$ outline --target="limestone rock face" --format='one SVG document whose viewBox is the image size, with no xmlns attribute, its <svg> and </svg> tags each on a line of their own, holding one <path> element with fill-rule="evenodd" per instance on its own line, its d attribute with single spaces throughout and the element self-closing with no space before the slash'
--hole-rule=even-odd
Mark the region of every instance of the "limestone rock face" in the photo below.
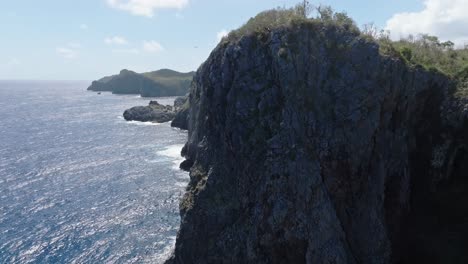
<svg viewBox="0 0 468 264">
<path fill-rule="evenodd" d="M 162 123 L 171 121 L 175 117 L 175 113 L 171 106 L 167 106 L 161 105 L 156 101 L 151 101 L 149 106 L 137 106 L 129 109 L 125 111 L 123 115 L 126 121 L 130 121 L 153 122 Z"/>
<path fill-rule="evenodd" d="M 439 208 L 440 212 L 431 211 L 428 197 L 440 195 L 445 203 L 462 210 L 454 221 L 458 223 L 468 214 L 461 203 L 466 201 L 466 165 L 468 161 L 467 142 L 468 129 L 463 102 L 455 102 L 451 96 L 453 85 L 450 79 L 438 73 L 406 65 L 401 59 L 379 55 L 378 45 L 342 28 L 315 23 L 298 25 L 273 30 L 269 33 L 246 36 L 237 41 L 221 43 L 197 72 L 191 88 L 189 100 L 189 137 L 183 153 L 187 160 L 184 166 L 190 168 L 190 182 L 180 206 L 181 224 L 174 254 L 166 263 L 392 263 L 410 261 L 418 256 L 443 257 L 444 253 L 424 246 L 419 240 L 422 233 L 425 240 L 437 241 L 433 223 L 427 220 L 439 213 L 442 218 L 448 209 Z M 467 230 L 461 225 L 454 233 L 461 249 L 451 248 L 464 260 L 462 243 L 466 242 Z M 456 196 L 451 184 L 455 184 L 465 196 Z M 450 192 L 454 197 L 442 196 Z"/>
</svg>

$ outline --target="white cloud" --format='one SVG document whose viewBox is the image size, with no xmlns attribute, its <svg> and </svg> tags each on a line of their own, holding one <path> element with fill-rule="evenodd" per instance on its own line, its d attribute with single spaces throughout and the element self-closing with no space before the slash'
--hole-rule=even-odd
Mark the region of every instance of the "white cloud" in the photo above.
<svg viewBox="0 0 468 264">
<path fill-rule="evenodd" d="M 116 9 L 123 10 L 129 12 L 134 15 L 144 16 L 149 17 L 154 17 L 154 12 L 158 9 L 175 9 L 173 8 L 179 9 L 183 8 L 188 5 L 189 0 L 106 0 L 107 4 L 111 7 Z"/>
<path fill-rule="evenodd" d="M 114 49 L 113 48 L 112 53 L 119 54 L 133 54 L 135 55 L 140 53 L 141 52 L 137 49 Z"/>
<path fill-rule="evenodd" d="M 87 24 L 81 24 L 80 27 L 81 28 L 79 29 L 86 30 L 89 28 Z"/>
<path fill-rule="evenodd" d="M 113 36 L 115 37 L 111 37 L 105 38 L 104 42 L 107 44 L 112 45 L 124 45 L 128 44 L 128 42 L 125 38 L 118 36 Z"/>
<path fill-rule="evenodd" d="M 392 39 L 398 39 L 407 36 L 411 34 L 415 35 L 420 33 L 433 35 L 437 36 L 443 40 L 451 40 L 457 44 L 463 44 L 468 43 L 468 16 L 466 15 L 468 12 L 468 0 L 424 0 L 424 10 L 417 12 L 408 12 L 395 14 L 394 16 L 387 21 L 386 29 L 390 30 Z"/>
<path fill-rule="evenodd" d="M 216 36 L 217 42 L 219 42 L 225 37 L 228 35 L 229 31 L 228 31 L 224 29 L 222 30 L 219 32 L 218 32 Z"/>
<path fill-rule="evenodd" d="M 164 49 L 162 45 L 158 42 L 153 40 L 149 41 L 144 41 L 143 44 L 143 48 L 146 52 L 153 53 L 158 53 L 164 51 Z"/>
<path fill-rule="evenodd" d="M 63 47 L 58 47 L 57 49 L 56 47 L 56 52 L 61 56 L 66 59 L 74 59 L 76 58 L 78 54 L 76 50 L 71 48 Z"/>
</svg>

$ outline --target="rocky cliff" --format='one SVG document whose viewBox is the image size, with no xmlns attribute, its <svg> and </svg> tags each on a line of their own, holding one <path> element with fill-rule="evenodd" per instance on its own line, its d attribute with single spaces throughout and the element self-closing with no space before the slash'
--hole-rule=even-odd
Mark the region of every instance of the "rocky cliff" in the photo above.
<svg viewBox="0 0 468 264">
<path fill-rule="evenodd" d="M 174 254 L 166 263 L 416 263 L 467 262 L 468 172 L 468 128 L 464 101 L 453 99 L 454 82 L 444 75 L 415 66 L 408 66 L 401 58 L 381 55 L 377 44 L 344 27 L 305 22 L 223 41 L 197 72 L 190 92 L 189 125 L 188 141 L 182 152 L 190 169 L 190 182 L 180 206 L 182 220 Z"/>
<path fill-rule="evenodd" d="M 181 97 L 177 98 L 174 104 L 175 107 L 177 112 L 171 124 L 172 127 L 176 127 L 184 130 L 188 130 L 189 107 L 189 103 L 187 95 L 186 97 Z"/>
</svg>

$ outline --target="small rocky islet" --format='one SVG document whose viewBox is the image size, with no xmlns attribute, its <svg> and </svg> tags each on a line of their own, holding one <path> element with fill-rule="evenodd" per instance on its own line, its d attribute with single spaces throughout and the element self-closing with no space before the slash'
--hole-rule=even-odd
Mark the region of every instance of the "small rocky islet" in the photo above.
<svg viewBox="0 0 468 264">
<path fill-rule="evenodd" d="M 156 101 L 150 101 L 149 106 L 136 106 L 127 110 L 123 113 L 123 117 L 128 121 L 150 122 L 163 123 L 172 121 L 171 126 L 187 130 L 188 106 L 187 94 L 194 74 L 194 72 L 183 73 L 168 69 L 163 69 L 151 72 L 143 73 L 138 73 L 124 69 L 119 74 L 105 77 L 95 81 L 94 80 L 87 90 L 99 93 L 104 92 L 111 92 L 114 94 L 137 94 L 143 97 L 165 97 L 178 96 L 175 100 L 173 106 L 165 106 L 160 104 Z"/>
<path fill-rule="evenodd" d="M 128 121 L 153 122 L 159 123 L 163 123 L 172 121 L 171 126 L 186 130 L 188 126 L 187 121 L 187 110 L 188 108 L 186 104 L 187 100 L 186 95 L 185 97 L 177 97 L 174 102 L 173 106 L 159 104 L 157 101 L 150 101 L 149 106 L 139 106 L 133 107 L 125 111 L 123 114 L 124 119 Z"/>
<path fill-rule="evenodd" d="M 173 107 L 168 105 L 162 105 L 155 101 L 150 101 L 149 106 L 139 106 L 133 107 L 127 110 L 123 113 L 123 117 L 128 121 L 152 122 L 163 123 L 167 122 L 172 121 L 175 116 L 175 112 Z"/>
</svg>

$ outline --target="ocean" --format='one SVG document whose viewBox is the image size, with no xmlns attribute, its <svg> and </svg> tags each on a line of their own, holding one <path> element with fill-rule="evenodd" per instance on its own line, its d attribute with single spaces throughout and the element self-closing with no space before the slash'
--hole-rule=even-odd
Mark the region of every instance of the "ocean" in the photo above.
<svg viewBox="0 0 468 264">
<path fill-rule="evenodd" d="M 0 263 L 162 263 L 172 251 L 180 221 L 178 203 L 189 180 L 188 174 L 178 169 L 181 159 L 180 151 L 187 138 L 186 132 L 170 127 L 169 123 L 162 124 L 127 122 L 122 118 L 123 111 L 133 106 L 147 105 L 150 99 L 132 95 L 113 95 L 109 93 L 99 94 L 85 91 L 90 82 L 44 81 L 0 81 Z M 174 98 L 150 98 L 165 104 L 172 104 Z"/>
</svg>

